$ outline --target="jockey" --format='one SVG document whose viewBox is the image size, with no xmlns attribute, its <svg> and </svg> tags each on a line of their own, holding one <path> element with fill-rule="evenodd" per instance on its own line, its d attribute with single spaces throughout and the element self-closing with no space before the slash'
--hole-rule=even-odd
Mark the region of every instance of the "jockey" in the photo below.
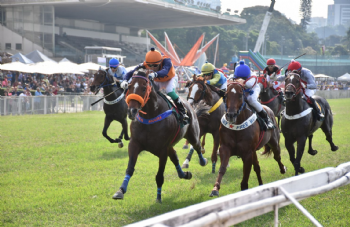
<svg viewBox="0 0 350 227">
<path fill-rule="evenodd" d="M 180 114 L 181 121 L 186 121 L 190 118 L 187 115 L 186 110 L 181 100 L 175 91 L 175 70 L 170 58 L 166 56 L 162 56 L 161 53 L 153 48 L 147 53 L 145 57 L 145 61 L 139 65 L 133 70 L 127 73 L 125 79 L 127 80 L 121 84 L 121 88 L 127 88 L 128 84 L 127 83 L 132 76 L 134 72 L 140 68 L 145 68 L 154 71 L 148 75 L 150 80 L 154 80 L 154 83 L 159 86 L 160 89 L 165 89 L 167 95 L 171 97 L 175 104 Z"/>
<path fill-rule="evenodd" d="M 119 65 L 119 63 L 118 59 L 114 58 L 112 58 L 109 62 L 109 68 L 107 72 L 110 75 L 112 75 L 114 80 L 119 80 L 121 83 L 124 79 L 125 81 L 125 78 L 127 71 L 123 66 Z"/>
<path fill-rule="evenodd" d="M 244 61 L 242 59 L 236 67 L 234 74 L 234 79 L 240 78 L 244 80 L 245 80 L 244 85 L 246 89 L 245 91 L 250 91 L 245 93 L 246 95 L 247 101 L 249 104 L 251 106 L 256 110 L 259 115 L 266 123 L 267 129 L 271 129 L 275 128 L 274 124 L 273 123 L 269 117 L 267 113 L 262 106 L 260 102 L 258 102 L 258 97 L 260 93 L 260 87 L 257 83 L 257 77 L 253 76 L 251 78 L 251 71 L 248 65 L 245 65 Z"/>
<path fill-rule="evenodd" d="M 285 103 L 285 99 L 284 94 L 281 88 L 280 89 L 281 82 L 276 80 L 280 75 L 281 77 L 281 71 L 276 63 L 276 61 L 275 60 L 271 58 L 272 59 L 268 59 L 266 63 L 267 65 L 267 67 L 263 70 L 263 74 L 267 75 L 266 78 L 268 82 L 273 82 L 273 87 L 277 92 L 278 90 L 279 97 L 281 97 L 283 105 Z"/>
<path fill-rule="evenodd" d="M 312 97 L 315 94 L 317 86 L 315 80 L 313 73 L 308 69 L 301 66 L 301 64 L 293 59 L 289 65 L 287 71 L 286 70 L 286 75 L 290 72 L 296 71 L 300 76 L 301 82 L 302 87 L 304 88 L 303 91 L 304 95 L 303 97 L 311 106 L 317 113 L 317 119 L 319 120 L 325 116 L 320 112 L 320 111 L 315 101 Z M 280 76 L 276 79 L 280 80 L 284 80 L 285 76 Z"/>
<path fill-rule="evenodd" d="M 213 64 L 207 62 L 202 66 L 201 71 L 202 73 L 198 76 L 204 77 L 204 80 L 205 78 L 207 84 L 212 85 L 216 87 L 218 91 L 218 94 L 222 97 L 224 97 L 227 89 L 227 80 L 223 73 L 217 70 Z"/>
</svg>

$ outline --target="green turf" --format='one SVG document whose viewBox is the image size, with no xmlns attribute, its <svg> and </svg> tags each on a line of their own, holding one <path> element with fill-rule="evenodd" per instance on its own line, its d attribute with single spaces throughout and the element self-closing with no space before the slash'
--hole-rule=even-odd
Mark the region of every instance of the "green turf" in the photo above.
<svg viewBox="0 0 350 227">
<path fill-rule="evenodd" d="M 115 144 L 110 144 L 102 135 L 104 114 L 100 112 L 86 112 L 70 114 L 19 116 L 0 117 L 0 226 L 121 226 L 211 199 L 209 196 L 218 174 L 211 174 L 211 165 L 202 168 L 198 163 L 198 156 L 194 155 L 189 167 L 194 177 L 189 181 L 179 179 L 174 165 L 169 159 L 165 171 L 165 180 L 162 190 L 163 204 L 155 203 L 157 189 L 155 179 L 158 167 L 158 158 L 147 152 L 142 152 L 139 157 L 124 200 L 116 201 L 111 198 L 123 181 L 128 161 L 127 144 L 121 149 Z M 338 152 L 331 152 L 330 147 L 321 129 L 316 132 L 313 140 L 314 147 L 319 153 L 315 156 L 304 154 L 302 165 L 307 172 L 327 167 L 334 167 L 349 160 L 349 125 L 350 99 L 329 100 L 334 114 L 334 143 L 339 146 Z M 349 226 L 350 208 L 350 186 L 345 186 L 326 193 L 304 200 L 300 203 L 324 226 Z M 294 171 L 285 148 L 283 135 L 281 139 L 282 161 L 288 168 L 286 175 L 280 175 L 277 164 L 272 157 L 267 158 L 259 156 L 264 184 L 293 176 Z M 240 182 L 242 178 L 242 161 L 232 156 L 230 166 L 223 179 L 220 192 L 221 196 L 240 191 Z M 282 226 L 313 226 L 311 222 L 293 205 L 279 209 L 279 219 Z M 273 213 L 269 213 L 237 225 L 239 226 L 273 226 Z M 175 146 L 181 164 L 184 160 L 189 150 L 181 150 L 184 140 Z M 113 122 L 108 133 L 114 139 L 120 132 L 121 128 L 119 123 Z M 203 155 L 210 160 L 212 140 L 209 135 L 206 142 L 207 152 Z M 256 175 L 252 170 L 249 182 L 249 188 L 258 186 Z"/>
</svg>

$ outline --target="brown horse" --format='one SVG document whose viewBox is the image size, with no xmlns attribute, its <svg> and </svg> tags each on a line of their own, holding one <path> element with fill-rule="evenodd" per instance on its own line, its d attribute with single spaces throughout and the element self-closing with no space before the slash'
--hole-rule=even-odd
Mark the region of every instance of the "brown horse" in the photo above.
<svg viewBox="0 0 350 227">
<path fill-rule="evenodd" d="M 283 105 L 283 103 L 282 99 L 280 99 L 278 92 L 268 83 L 266 77 L 264 76 L 259 76 L 258 79 L 258 83 L 260 87 L 261 92 L 260 93 L 260 103 L 267 106 L 273 111 L 274 115 L 278 120 L 277 124 L 280 130 L 280 124 L 281 114 L 284 109 L 285 109 L 285 105 Z"/>
<path fill-rule="evenodd" d="M 193 175 L 189 172 L 183 172 L 180 165 L 176 152 L 173 147 L 176 143 L 184 137 L 192 144 L 199 157 L 200 165 L 205 166 L 208 161 L 202 156 L 199 137 L 200 131 L 197 118 L 191 106 L 184 100 L 184 105 L 188 112 L 188 115 L 191 119 L 190 123 L 180 127 L 177 119 L 173 113 L 173 108 L 169 109 L 168 103 L 156 91 L 152 82 L 148 78 L 148 71 L 139 70 L 135 72 L 129 85 L 129 89 L 126 100 L 128 104 L 128 116 L 132 121 L 130 126 L 131 130 L 131 139 L 128 148 L 129 160 L 125 178 L 120 188 L 113 197 L 113 199 L 123 199 L 125 193 L 126 193 L 129 180 L 133 174 L 138 156 L 141 151 L 146 150 L 150 152 L 159 158 L 159 168 L 156 176 L 157 190 L 157 202 L 161 202 L 161 188 L 164 182 L 164 171 L 168 156 L 175 166 L 179 177 L 180 178 L 189 180 Z"/>
<path fill-rule="evenodd" d="M 285 91 L 286 101 L 286 110 L 282 118 L 281 124 L 282 132 L 285 138 L 285 146 L 289 154 L 290 160 L 294 166 L 295 171 L 295 175 L 305 172 L 304 168 L 300 166 L 300 164 L 303 154 L 307 138 L 309 138 L 309 148 L 308 153 L 315 156 L 318 152 L 312 148 L 312 143 L 313 133 L 320 127 L 326 136 L 326 140 L 329 142 L 332 151 L 338 150 L 338 147 L 334 145 L 332 138 L 333 117 L 331 109 L 328 103 L 324 98 L 317 96 L 313 96 L 319 105 L 325 117 L 319 121 L 318 121 L 312 113 L 312 109 L 303 97 L 302 87 L 300 80 L 300 75 L 296 73 L 290 73 L 285 80 L 286 87 Z M 295 158 L 295 152 L 294 143 L 297 142 L 297 153 Z"/>
<path fill-rule="evenodd" d="M 198 77 L 194 76 L 192 84 L 189 88 L 188 101 L 193 107 L 198 107 L 200 108 L 195 108 L 200 128 L 200 137 L 204 136 L 203 137 L 202 142 L 202 150 L 205 142 L 205 134 L 208 133 L 212 134 L 214 142 L 213 150 L 211 155 L 212 167 L 212 173 L 215 173 L 215 168 L 217 161 L 217 151 L 219 146 L 220 138 L 219 132 L 220 122 L 221 118 L 225 112 L 225 105 L 221 97 L 217 93 L 215 87 L 206 84 L 202 77 Z M 183 164 L 181 168 L 188 168 L 193 152 L 193 148 L 191 147 L 190 151 Z M 203 114 L 203 110 L 207 106 L 201 107 L 200 101 L 204 100 L 203 101 L 211 108 L 207 108 L 208 114 Z"/>
<path fill-rule="evenodd" d="M 240 156 L 243 162 L 243 178 L 241 182 L 241 190 L 245 190 L 248 189 L 248 181 L 252 165 L 253 165 L 258 179 L 259 185 L 263 184 L 260 172 L 260 168 L 257 156 L 256 151 L 265 146 L 265 150 L 267 150 L 266 154 L 271 154 L 271 149 L 274 155 L 274 158 L 278 164 L 281 173 L 284 174 L 286 170 L 285 166 L 281 163 L 280 148 L 279 142 L 280 138 L 279 130 L 276 128 L 265 131 L 261 131 L 257 118 L 257 114 L 252 111 L 245 101 L 245 92 L 242 79 L 239 79 L 234 82 L 229 83 L 227 88 L 226 99 L 227 113 L 221 118 L 220 135 L 220 147 L 219 149 L 221 164 L 216 182 L 210 196 L 218 196 L 221 182 L 226 170 L 230 156 Z M 276 121 L 273 116 L 273 112 L 268 107 L 263 106 L 265 110 L 276 125 Z"/>
<path fill-rule="evenodd" d="M 100 89 L 103 88 L 104 96 L 105 96 L 103 108 L 105 113 L 105 118 L 104 125 L 102 133 L 105 138 L 111 143 L 118 143 L 120 148 L 123 147 L 122 139 L 124 134 L 124 140 L 129 140 L 128 131 L 127 118 L 127 106 L 124 95 L 124 90 L 119 87 L 119 85 L 114 83 L 113 76 L 109 75 L 106 70 L 99 69 L 94 75 L 94 79 L 90 86 L 90 90 L 96 94 L 97 94 Z M 120 122 L 122 125 L 122 131 L 119 137 L 115 139 L 110 138 L 107 133 L 108 128 L 113 120 Z"/>
</svg>

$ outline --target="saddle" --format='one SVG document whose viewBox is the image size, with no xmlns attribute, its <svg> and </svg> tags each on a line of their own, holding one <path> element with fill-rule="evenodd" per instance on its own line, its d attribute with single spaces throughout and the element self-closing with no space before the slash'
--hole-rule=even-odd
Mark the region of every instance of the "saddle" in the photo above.
<svg viewBox="0 0 350 227">
<path fill-rule="evenodd" d="M 180 126 L 180 128 L 183 128 L 186 124 L 190 123 L 188 121 L 185 125 L 184 122 L 180 120 L 180 114 L 177 110 L 176 104 L 174 102 L 171 97 L 159 91 L 157 93 L 167 102 L 169 109 L 171 109 L 173 114 L 175 115 L 177 121 Z"/>
<path fill-rule="evenodd" d="M 267 131 L 267 126 L 263 118 L 261 118 L 261 117 L 251 105 L 249 105 L 248 101 L 247 104 L 252 112 L 256 114 L 257 118 L 257 121 L 259 125 L 260 129 L 261 132 L 266 131 Z"/>
</svg>

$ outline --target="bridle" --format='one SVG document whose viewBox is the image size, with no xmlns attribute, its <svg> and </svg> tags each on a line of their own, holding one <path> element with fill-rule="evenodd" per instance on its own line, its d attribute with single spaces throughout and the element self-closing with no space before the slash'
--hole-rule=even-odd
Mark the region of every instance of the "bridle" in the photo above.
<svg viewBox="0 0 350 227">
<path fill-rule="evenodd" d="M 291 79 L 291 82 L 290 83 L 286 85 L 285 90 L 287 92 L 288 87 L 292 87 L 292 90 L 294 90 L 293 93 L 292 99 L 294 100 L 296 96 L 301 92 L 299 91 L 303 91 L 305 89 L 300 85 L 299 84 L 299 88 L 296 88 L 294 84 L 292 82 L 292 79 L 289 77 L 294 76 L 298 76 L 300 83 L 302 82 L 301 79 L 300 75 L 295 73 L 291 74 L 289 74 L 287 78 L 288 80 L 288 78 Z"/>
<path fill-rule="evenodd" d="M 98 93 L 100 89 L 105 87 L 107 86 L 111 86 L 116 84 L 113 79 L 114 78 L 108 78 L 111 77 L 107 72 L 108 71 L 100 69 L 99 71 L 103 71 L 105 73 L 104 80 L 101 84 L 97 86 L 96 90 L 96 94 Z"/>
<path fill-rule="evenodd" d="M 133 93 L 134 94 L 129 94 L 129 90 L 126 95 L 126 100 L 125 100 L 129 107 L 130 100 L 134 100 L 140 103 L 141 104 L 141 108 L 145 106 L 145 105 L 149 99 L 149 96 L 151 92 L 152 88 L 152 86 L 150 80 L 146 77 L 137 75 L 133 75 L 132 78 L 132 80 L 136 78 L 141 78 L 147 81 L 147 86 L 146 91 L 144 97 L 141 96 L 137 94 Z"/>
<path fill-rule="evenodd" d="M 190 91 L 187 97 L 187 100 L 192 99 L 194 103 L 198 103 L 199 101 L 203 99 L 206 92 L 207 88 L 204 82 L 204 80 L 196 80 L 192 83 L 191 87 L 195 84 L 197 83 L 202 85 L 203 87 L 203 89 L 199 98 L 197 101 L 193 98 L 188 96 L 190 95 Z"/>
<path fill-rule="evenodd" d="M 241 105 L 236 114 L 237 117 L 241 112 L 242 111 L 246 108 L 246 102 L 244 98 L 245 96 L 245 90 L 243 85 L 237 82 L 231 82 L 229 83 L 228 83 L 227 87 L 227 91 L 225 95 L 226 96 L 229 91 L 229 87 L 232 85 L 239 85 L 242 89 L 243 94 L 242 95 L 242 100 L 243 100 Z M 226 113 L 228 113 L 227 110 L 227 108 L 226 109 Z M 226 98 L 226 103 L 227 101 L 227 96 Z M 227 106 L 227 104 L 225 105 Z"/>
</svg>

